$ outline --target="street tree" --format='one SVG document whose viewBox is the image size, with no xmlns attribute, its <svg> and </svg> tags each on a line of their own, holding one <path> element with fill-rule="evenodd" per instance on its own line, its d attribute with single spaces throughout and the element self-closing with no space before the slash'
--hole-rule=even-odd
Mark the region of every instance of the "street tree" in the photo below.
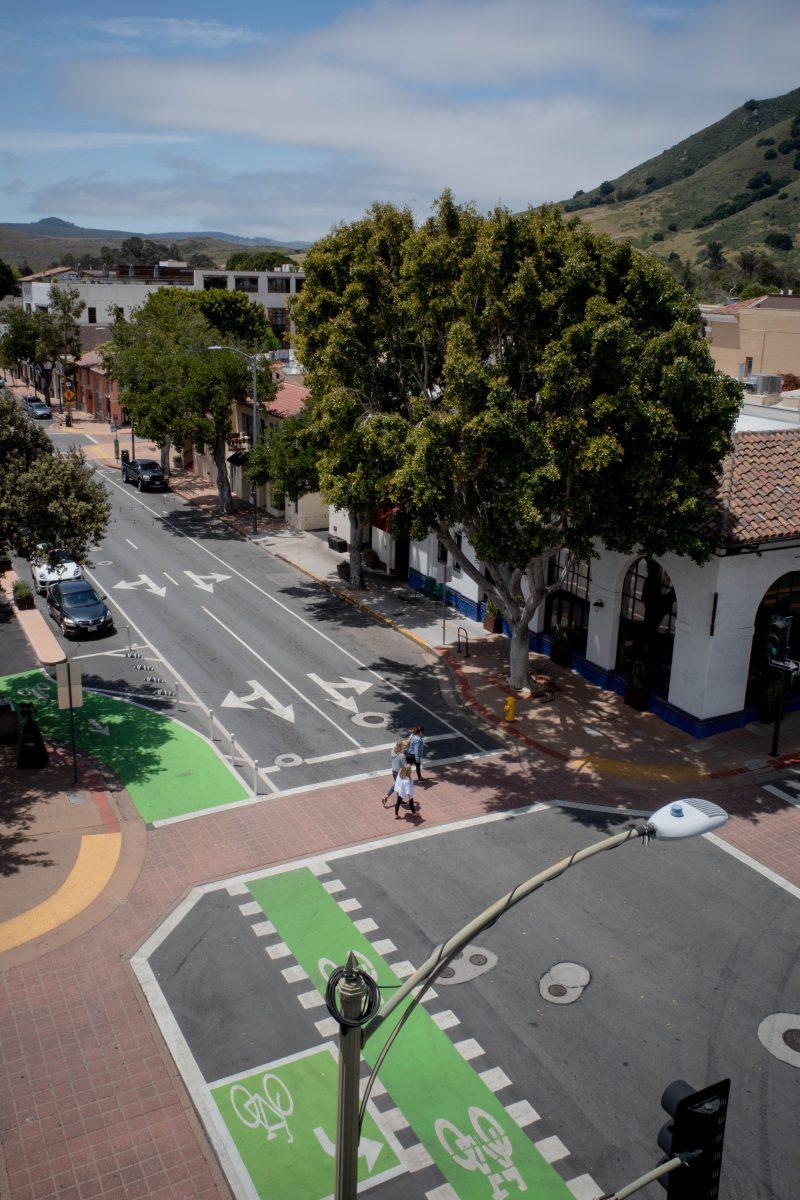
<svg viewBox="0 0 800 1200">
<path fill-rule="evenodd" d="M 14 307 L 8 309 L 4 316 L 5 331 L 0 338 L 0 359 L 4 368 L 11 370 L 19 377 L 24 363 L 33 362 L 36 354 L 36 330 L 30 314 L 20 308 Z"/>
<path fill-rule="evenodd" d="M 74 377 L 76 361 L 80 355 L 80 334 L 78 322 L 86 304 L 81 300 L 78 288 L 68 285 L 60 285 L 52 284 L 50 290 L 50 316 L 57 329 L 59 342 L 58 357 L 61 367 L 62 389 L 64 383 Z"/>
<path fill-rule="evenodd" d="M 220 299 L 208 307 L 220 325 L 213 324 L 204 316 L 198 297 L 212 293 L 189 293 L 165 287 L 154 292 L 129 320 L 116 321 L 110 341 L 100 350 L 107 370 L 120 386 L 120 400 L 137 433 L 162 445 L 162 462 L 167 459 L 169 444 L 187 441 L 210 446 L 216 467 L 220 512 L 230 512 L 232 501 L 225 447 L 232 433 L 232 404 L 246 400 L 251 387 L 251 375 L 246 363 L 238 355 L 209 353 L 208 347 L 224 340 L 246 350 L 258 352 L 274 344 L 263 310 L 238 293 L 219 292 Z M 273 377 L 266 365 L 258 373 L 259 402 L 262 407 L 274 397 Z M 236 334 L 256 330 L 255 345 Z M 242 310 L 241 304 L 258 310 L 253 318 Z"/>
<path fill-rule="evenodd" d="M 253 250 L 241 250 L 233 252 L 228 258 L 226 264 L 226 270 L 265 271 L 273 270 L 291 260 L 291 256 L 285 251 L 278 249 L 261 248 Z"/>
<path fill-rule="evenodd" d="M 402 447 L 402 436 L 408 413 L 410 342 L 399 287 L 406 243 L 414 228 L 410 211 L 375 203 L 363 219 L 335 229 L 311 248 L 304 263 L 306 282 L 293 308 L 298 355 L 303 363 L 311 396 L 307 407 L 308 435 L 317 445 L 320 490 L 328 503 L 347 511 L 350 523 L 350 580 L 352 587 L 362 587 L 361 544 L 370 511 L 387 499 L 389 481 Z"/>
<path fill-rule="evenodd" d="M 0 551 L 14 550 L 29 558 L 40 543 L 63 549 L 79 562 L 85 562 L 92 547 L 102 539 L 110 518 L 110 505 L 105 487 L 98 480 L 80 450 L 58 453 L 41 428 L 25 415 L 10 392 L 4 389 L 0 394 L 0 460 L 4 464 L 0 476 Z"/>
<path fill-rule="evenodd" d="M 527 681 L 529 623 L 549 591 L 548 563 L 563 550 L 568 561 L 591 559 L 599 542 L 614 551 L 658 555 L 670 551 L 701 561 L 710 551 L 700 531 L 738 407 L 740 385 L 717 373 L 700 333 L 695 304 L 662 264 L 550 208 L 516 215 L 499 208 L 485 219 L 473 249 L 464 259 L 454 293 L 458 309 L 449 324 L 441 387 L 427 397 L 421 419 L 409 424 L 389 489 L 420 538 L 433 528 L 456 562 L 500 608 L 511 630 L 510 673 L 514 688 Z M 417 254 L 440 235 L 433 227 L 415 238 Z M 453 535 L 460 529 L 468 537 L 476 562 Z"/>
<path fill-rule="evenodd" d="M 263 437 L 251 452 L 248 463 L 248 476 L 258 486 L 271 485 L 273 497 L 279 505 L 287 498 L 296 503 L 302 495 L 319 490 L 318 448 L 314 428 L 306 412 L 299 415 L 285 418 L 267 428 Z"/>
<path fill-rule="evenodd" d="M 0 258 L 0 300 L 8 296 L 15 296 L 19 295 L 20 288 L 15 274 L 11 266 Z"/>
</svg>

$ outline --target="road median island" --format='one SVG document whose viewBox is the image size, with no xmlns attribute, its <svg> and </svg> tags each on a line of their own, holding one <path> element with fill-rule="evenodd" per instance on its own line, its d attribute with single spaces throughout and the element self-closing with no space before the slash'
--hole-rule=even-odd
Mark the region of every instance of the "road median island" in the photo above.
<svg viewBox="0 0 800 1200">
<path fill-rule="evenodd" d="M 76 745 L 107 765 L 125 787 L 145 823 L 234 803 L 248 797 L 248 790 L 204 738 L 165 714 L 107 696 L 85 691 L 83 706 L 75 710 Z M 34 704 L 34 714 L 47 742 L 69 745 L 69 712 L 57 708 L 55 686 L 48 676 L 38 670 L 0 677 L 0 693 L 11 697 L 16 704 L 25 700 Z"/>
</svg>

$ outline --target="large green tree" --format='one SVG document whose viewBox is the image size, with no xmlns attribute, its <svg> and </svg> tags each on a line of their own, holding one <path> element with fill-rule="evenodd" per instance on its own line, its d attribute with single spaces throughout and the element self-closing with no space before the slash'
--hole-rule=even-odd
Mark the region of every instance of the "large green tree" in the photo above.
<svg viewBox="0 0 800 1200">
<path fill-rule="evenodd" d="M 104 363 L 111 376 L 119 382 L 121 402 L 137 433 L 160 443 L 165 454 L 171 441 L 180 444 L 187 439 L 210 447 L 216 467 L 220 511 L 229 512 L 232 504 L 229 473 L 225 450 L 232 431 L 232 404 L 247 399 L 251 388 L 251 371 L 240 355 L 210 352 L 209 346 L 223 342 L 248 352 L 261 352 L 276 345 L 262 309 L 240 294 L 229 292 L 194 293 L 172 288 L 158 288 L 128 321 L 118 320 L 113 327 L 111 340 L 101 349 Z M 266 364 L 258 372 L 259 404 L 261 408 L 274 396 L 275 385 Z M 213 323 L 203 312 L 213 315 Z"/>
<path fill-rule="evenodd" d="M 686 554 L 700 562 L 710 550 L 700 531 L 738 406 L 740 386 L 717 372 L 700 334 L 695 304 L 662 264 L 548 208 L 516 215 L 500 208 L 484 219 L 473 247 L 462 260 L 448 326 L 441 385 L 426 397 L 424 414 L 410 425 L 389 489 L 412 522 L 412 533 L 419 537 L 434 529 L 459 565 L 499 607 L 511 628 L 511 682 L 516 688 L 526 684 L 529 622 L 548 592 L 548 563 L 562 549 L 578 560 L 591 557 L 599 543 L 614 551 Z M 429 225 L 413 241 L 418 257 L 441 239 L 440 231 Z M 429 309 L 419 282 L 412 281 L 412 299 L 420 299 L 418 322 Z M 470 557 L 453 534 L 461 529 L 475 552 Z"/>
<path fill-rule="evenodd" d="M 319 491 L 318 447 L 315 430 L 308 413 L 304 412 L 299 415 L 282 419 L 277 423 L 267 427 L 263 437 L 251 452 L 248 464 L 250 480 L 258 486 L 271 484 L 273 498 L 280 504 L 286 498 L 294 502 L 307 493 Z"/>
<path fill-rule="evenodd" d="M 347 511 L 350 522 L 350 582 L 355 588 L 362 585 L 360 546 L 370 511 L 386 499 L 408 417 L 409 364 L 414 355 L 399 289 L 406 242 L 414 230 L 410 211 L 375 203 L 363 220 L 339 227 L 313 246 L 305 260 L 306 283 L 293 309 L 298 355 L 303 363 L 310 394 L 307 436 L 317 444 L 320 489 L 328 502 Z"/>
<path fill-rule="evenodd" d="M 110 506 L 106 490 L 78 449 L 59 454 L 40 427 L 25 415 L 11 393 L 4 389 L 0 394 L 0 461 L 4 464 L 0 476 L 0 550 L 14 549 L 29 558 L 40 543 L 65 549 L 77 562 L 85 562 L 92 547 L 103 538 L 110 516 Z"/>
<path fill-rule="evenodd" d="M 20 289 L 17 279 L 12 267 L 5 260 L 0 259 L 0 299 L 10 296 L 15 296 L 19 295 Z"/>
<path fill-rule="evenodd" d="M 290 255 L 279 249 L 262 248 L 255 250 L 241 250 L 233 252 L 227 259 L 226 270 L 259 271 L 266 271 L 273 270 L 287 262 L 292 260 Z"/>
<path fill-rule="evenodd" d="M 57 330 L 58 346 L 58 360 L 61 365 L 62 389 L 64 382 L 74 377 L 76 360 L 80 357 L 80 334 L 78 322 L 85 306 L 76 287 L 52 284 L 50 290 L 50 305 L 49 314 Z M 61 393 L 59 399 L 61 403 Z"/>
</svg>

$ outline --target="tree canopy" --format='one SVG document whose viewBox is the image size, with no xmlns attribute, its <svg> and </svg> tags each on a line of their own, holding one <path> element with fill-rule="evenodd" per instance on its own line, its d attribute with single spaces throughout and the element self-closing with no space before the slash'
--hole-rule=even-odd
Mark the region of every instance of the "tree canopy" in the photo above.
<svg viewBox="0 0 800 1200">
<path fill-rule="evenodd" d="M 116 321 L 110 341 L 101 350 L 106 368 L 119 385 L 121 402 L 137 433 L 167 447 L 170 442 L 181 444 L 186 440 L 210 446 L 216 467 L 220 511 L 229 512 L 232 502 L 225 448 L 232 431 L 232 403 L 246 400 L 252 387 L 249 365 L 237 354 L 209 352 L 209 346 L 222 342 L 248 352 L 260 352 L 276 345 L 262 308 L 241 294 L 219 290 L 198 293 L 160 287 L 129 319 Z M 262 408 L 274 395 L 275 385 L 266 364 L 258 370 L 259 403 Z"/>
<path fill-rule="evenodd" d="M 285 250 L 277 249 L 262 248 L 255 250 L 241 250 L 233 252 L 228 258 L 226 265 L 226 270 L 261 271 L 271 271 L 292 259 Z"/>
<path fill-rule="evenodd" d="M 105 487 L 98 481 L 80 450 L 58 453 L 41 428 L 28 418 L 10 392 L 4 389 L 0 394 L 0 460 L 4 464 L 0 476 L 0 550 L 13 549 L 29 558 L 40 543 L 64 549 L 78 562 L 86 561 L 91 548 L 102 539 L 110 518 L 110 505 Z"/>
<path fill-rule="evenodd" d="M 501 609 L 512 631 L 512 683 L 525 683 L 529 621 L 548 591 L 548 563 L 559 550 L 586 560 L 600 542 L 612 550 L 661 554 L 670 551 L 702 559 L 709 551 L 699 532 L 738 406 L 740 387 L 716 371 L 701 335 L 694 303 L 662 264 L 550 208 L 513 215 L 502 207 L 483 217 L 444 194 L 429 221 L 416 231 L 407 212 L 376 204 L 364 220 L 341 227 L 313 247 L 306 260 L 306 285 L 294 309 L 299 350 L 310 384 L 309 435 L 317 440 L 320 488 L 330 503 L 363 514 L 386 498 L 396 501 L 416 538 L 434 529 L 462 568 Z M 453 535 L 460 529 L 474 549 L 471 556 Z"/>
<path fill-rule="evenodd" d="M 5 260 L 0 259 L 0 300 L 10 295 L 13 296 L 19 295 L 20 288 L 15 274 L 12 267 Z"/>
</svg>

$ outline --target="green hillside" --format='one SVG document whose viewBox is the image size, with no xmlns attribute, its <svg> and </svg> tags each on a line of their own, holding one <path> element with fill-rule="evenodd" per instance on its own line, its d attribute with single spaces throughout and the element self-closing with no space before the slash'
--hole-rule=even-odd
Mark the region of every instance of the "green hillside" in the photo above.
<svg viewBox="0 0 800 1200">
<path fill-rule="evenodd" d="M 711 240 L 720 242 L 726 253 L 749 248 L 792 259 L 795 251 L 782 251 L 763 242 L 769 234 L 782 233 L 794 238 L 800 224 L 800 120 L 800 88 L 774 99 L 748 102 L 727 116 L 644 163 L 561 204 L 566 211 L 574 211 L 598 229 L 664 256 L 677 254 L 694 263 Z"/>
</svg>

